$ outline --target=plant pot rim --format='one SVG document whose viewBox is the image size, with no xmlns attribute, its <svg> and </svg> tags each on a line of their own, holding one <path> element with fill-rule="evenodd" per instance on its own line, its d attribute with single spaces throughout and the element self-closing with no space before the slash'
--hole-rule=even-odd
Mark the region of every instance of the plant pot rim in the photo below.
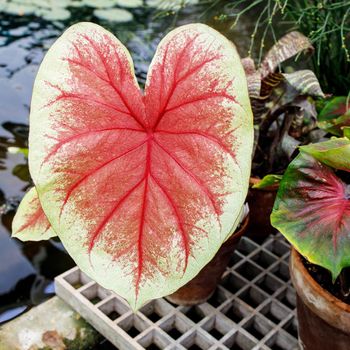
<svg viewBox="0 0 350 350">
<path fill-rule="evenodd" d="M 222 244 L 222 245 L 229 241 L 229 240 L 234 239 L 240 238 L 246 231 L 248 227 L 250 219 L 250 212 L 248 212 L 246 216 L 245 216 L 243 220 L 240 224 L 238 229 L 236 228 L 234 232 L 230 235 L 227 238 Z"/>
<path fill-rule="evenodd" d="M 261 179 L 257 177 L 252 177 L 252 175 L 249 179 L 249 188 L 250 190 L 265 191 L 265 192 L 272 191 L 277 191 L 279 187 L 279 183 L 273 184 L 269 186 L 267 186 L 263 188 L 252 188 L 252 186 L 260 182 L 261 180 Z"/>
<path fill-rule="evenodd" d="M 302 262 L 301 254 L 293 247 L 292 247 L 290 259 L 290 269 L 292 282 L 299 296 L 309 309 L 310 309 L 317 315 L 330 325 L 339 329 L 348 334 L 350 330 L 350 305 L 349 305 L 337 298 L 317 283 Z"/>
</svg>

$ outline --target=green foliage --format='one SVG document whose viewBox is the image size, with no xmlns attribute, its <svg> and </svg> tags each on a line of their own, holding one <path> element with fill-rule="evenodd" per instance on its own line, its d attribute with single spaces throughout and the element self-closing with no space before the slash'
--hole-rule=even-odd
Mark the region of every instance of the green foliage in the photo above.
<svg viewBox="0 0 350 350">
<path fill-rule="evenodd" d="M 333 138 L 327 141 L 319 143 L 311 144 L 300 147 L 301 151 L 310 155 L 322 163 L 334 169 L 348 171 L 350 170 L 350 140 L 347 138 Z"/>
<path fill-rule="evenodd" d="M 318 126 L 323 129 L 332 134 L 338 136 L 342 136 L 343 132 L 343 128 L 350 125 L 350 101 L 348 97 L 342 96 L 337 96 L 328 101 L 323 107 L 320 112 L 318 116 Z"/>
<path fill-rule="evenodd" d="M 253 185 L 252 187 L 258 189 L 262 189 L 279 184 L 282 178 L 282 175 L 268 174 L 270 175 L 267 175 L 259 182 Z"/>
<path fill-rule="evenodd" d="M 285 12 L 286 18 L 294 21 L 294 25 L 302 32 L 309 37 L 317 52 L 313 58 L 313 64 L 314 70 L 319 79 L 324 90 L 331 93 L 339 95 L 348 95 L 350 91 L 350 4 L 349 0 L 284 0 L 288 3 Z"/>
<path fill-rule="evenodd" d="M 344 127 L 343 130 L 344 137 L 345 137 L 349 139 L 350 139 L 350 127 Z"/>
<path fill-rule="evenodd" d="M 235 19 L 234 25 L 244 16 L 251 12 L 259 13 L 254 29 L 251 35 L 251 42 L 248 54 L 252 54 L 253 48 L 258 38 L 260 48 L 258 56 L 259 63 L 262 59 L 266 39 L 269 34 L 276 43 L 276 32 L 281 26 L 282 21 L 291 30 L 298 30 L 308 37 L 315 48 L 316 53 L 313 57 L 313 69 L 321 83 L 323 90 L 338 95 L 348 95 L 350 90 L 350 4 L 349 0 L 240 0 L 236 1 L 231 0 L 228 6 L 231 10 L 232 15 Z"/>
</svg>

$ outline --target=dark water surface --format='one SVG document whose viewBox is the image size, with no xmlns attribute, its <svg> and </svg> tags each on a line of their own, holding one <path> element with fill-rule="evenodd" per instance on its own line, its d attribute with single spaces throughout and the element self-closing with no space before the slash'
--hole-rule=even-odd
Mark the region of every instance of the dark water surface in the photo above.
<svg viewBox="0 0 350 350">
<path fill-rule="evenodd" d="M 77 0 L 63 1 L 66 5 L 55 12 L 45 8 L 45 2 L 34 0 L 32 7 L 21 6 L 29 1 L 14 0 L 0 0 L 0 213 L 1 217 L 0 234 L 0 324 L 9 320 L 50 297 L 54 294 L 53 278 L 74 265 L 58 239 L 48 241 L 23 243 L 15 239 L 11 239 L 11 222 L 17 206 L 27 189 L 31 186 L 31 182 L 25 155 L 18 153 L 13 147 L 27 147 L 29 109 L 33 83 L 39 65 L 46 51 L 54 41 L 69 25 L 81 21 L 91 21 L 101 24 L 114 33 L 129 49 L 133 57 L 138 81 L 143 85 L 148 67 L 157 45 L 162 36 L 174 26 L 194 22 L 204 22 L 216 28 L 236 43 L 241 54 L 246 55 L 249 44 L 249 34 L 254 23 L 248 20 L 231 30 L 232 18 L 225 16 L 225 1 L 210 9 L 208 4 L 189 5 L 177 12 L 160 10 L 149 6 L 163 1 L 119 1 L 129 7 L 124 9 L 124 20 L 131 14 L 134 20 L 123 23 L 99 19 L 93 5 L 99 1 Z M 131 3 L 144 3 L 136 8 L 130 8 Z M 61 20 L 50 20 L 50 16 L 61 18 Z M 85 2 L 86 6 L 75 6 Z"/>
</svg>

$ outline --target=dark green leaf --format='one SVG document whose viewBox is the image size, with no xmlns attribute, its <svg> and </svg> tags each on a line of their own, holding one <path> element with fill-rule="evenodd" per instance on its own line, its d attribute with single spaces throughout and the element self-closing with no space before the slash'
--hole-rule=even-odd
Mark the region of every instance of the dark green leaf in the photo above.
<svg viewBox="0 0 350 350">
<path fill-rule="evenodd" d="M 343 136 L 342 127 L 350 125 L 350 101 L 344 96 L 338 96 L 333 98 L 328 102 L 326 104 L 321 111 L 318 116 L 318 126 L 323 129 L 337 136 Z"/>
<path fill-rule="evenodd" d="M 30 181 L 30 175 L 28 167 L 28 164 L 18 164 L 13 168 L 12 173 L 12 174 L 19 178 L 19 179 L 23 181 L 28 182 Z"/>
</svg>

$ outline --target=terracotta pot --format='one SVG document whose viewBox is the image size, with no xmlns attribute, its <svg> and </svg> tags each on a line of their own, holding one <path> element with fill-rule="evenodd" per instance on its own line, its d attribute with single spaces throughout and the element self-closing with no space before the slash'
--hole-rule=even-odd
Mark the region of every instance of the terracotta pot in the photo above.
<svg viewBox="0 0 350 350">
<path fill-rule="evenodd" d="M 261 189 L 255 189 L 251 187 L 262 179 L 254 178 L 250 178 L 250 185 L 247 197 L 247 201 L 249 205 L 250 213 L 250 221 L 249 226 L 246 235 L 257 242 L 262 242 L 270 234 L 277 231 L 270 225 L 270 217 L 279 185 L 280 184 L 275 184 L 265 188 Z"/>
<path fill-rule="evenodd" d="M 247 229 L 249 221 L 249 216 L 247 216 L 242 223 L 239 229 L 224 243 L 211 261 L 201 270 L 197 276 L 174 293 L 166 297 L 166 299 L 173 303 L 180 305 L 193 305 L 203 303 L 212 296 L 230 259 L 242 236 Z"/>
<path fill-rule="evenodd" d="M 291 278 L 297 293 L 297 311 L 299 326 L 299 339 L 302 350 L 350 350 L 350 306 L 335 297 L 319 285 L 308 272 L 303 263 L 300 254 L 294 249 L 292 249 L 290 265 Z"/>
</svg>

